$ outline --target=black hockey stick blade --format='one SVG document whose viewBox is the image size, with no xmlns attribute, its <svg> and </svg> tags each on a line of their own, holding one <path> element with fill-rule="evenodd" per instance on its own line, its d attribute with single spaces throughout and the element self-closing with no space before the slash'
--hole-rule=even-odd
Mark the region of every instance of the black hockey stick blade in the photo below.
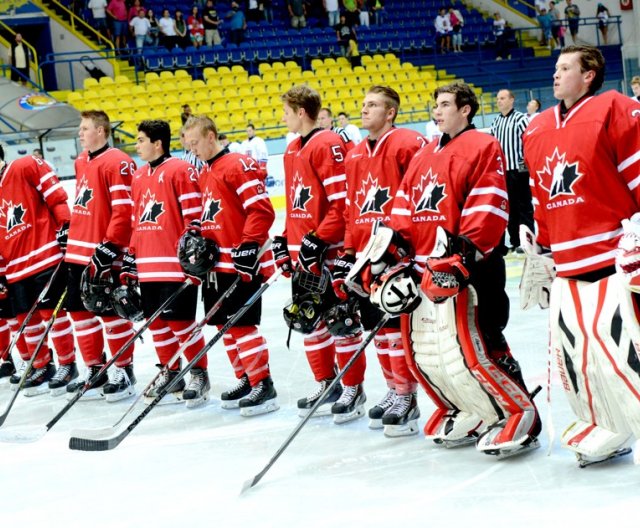
<svg viewBox="0 0 640 528">
<path fill-rule="evenodd" d="M 116 439 L 104 439 L 100 440 L 86 439 L 75 437 L 71 437 L 69 443 L 69 448 L 74 450 L 89 451 L 105 451 L 114 449 L 119 443 Z"/>
<path fill-rule="evenodd" d="M 373 340 L 375 336 L 391 317 L 388 313 L 382 318 L 370 332 L 341 371 L 337 375 L 329 386 L 325 390 L 322 396 L 317 400 L 308 413 L 297 425 L 263 469 L 252 478 L 244 482 L 240 494 L 241 494 L 253 487 L 259 482 L 287 448 L 318 408 L 324 401 L 326 397 L 340 381 L 345 374 L 367 347 Z"/>
</svg>

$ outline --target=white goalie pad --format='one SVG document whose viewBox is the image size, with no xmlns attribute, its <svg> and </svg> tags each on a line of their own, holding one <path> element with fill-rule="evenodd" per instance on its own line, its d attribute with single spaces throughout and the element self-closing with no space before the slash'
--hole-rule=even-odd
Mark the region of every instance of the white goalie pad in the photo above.
<svg viewBox="0 0 640 528">
<path fill-rule="evenodd" d="M 619 450 L 630 446 L 633 440 L 633 435 L 626 433 L 617 433 L 596 425 L 578 420 L 569 425 L 560 438 L 562 446 L 571 450 L 581 455 L 594 459 L 605 457 Z"/>
<path fill-rule="evenodd" d="M 521 309 L 527 310 L 538 304 L 543 309 L 549 308 L 549 300 L 552 283 L 556 275 L 554 263 L 550 254 L 542 254 L 541 249 L 536 242 L 535 234 L 525 225 L 520 225 L 520 235 L 521 245 L 525 254 L 525 259 L 519 288 Z"/>
</svg>

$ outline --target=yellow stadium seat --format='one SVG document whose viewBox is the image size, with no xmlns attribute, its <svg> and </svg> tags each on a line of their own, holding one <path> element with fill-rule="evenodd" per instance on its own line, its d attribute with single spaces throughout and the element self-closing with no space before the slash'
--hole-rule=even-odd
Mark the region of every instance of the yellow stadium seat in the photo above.
<svg viewBox="0 0 640 528">
<path fill-rule="evenodd" d="M 128 85 L 132 84 L 132 80 L 128 77 L 124 75 L 116 75 L 114 79 L 114 83 L 120 85 Z"/>
<path fill-rule="evenodd" d="M 83 99 L 83 95 L 79 92 L 69 92 L 69 93 L 67 97 L 67 101 L 68 103 L 73 105 Z"/>
<path fill-rule="evenodd" d="M 192 78 L 190 74 L 187 71 L 183 70 L 176 70 L 174 73 L 176 80 L 180 80 L 184 79 L 191 80 Z"/>
<path fill-rule="evenodd" d="M 272 63 L 272 69 L 275 70 L 280 70 L 285 69 L 284 63 L 277 61 Z"/>
<path fill-rule="evenodd" d="M 219 66 L 217 70 L 218 75 L 229 75 L 231 74 L 231 70 L 229 67 L 225 66 Z"/>
<path fill-rule="evenodd" d="M 97 87 L 99 84 L 97 80 L 93 78 L 85 78 L 83 82 L 83 86 L 85 90 Z"/>
<path fill-rule="evenodd" d="M 168 70 L 164 70 L 160 72 L 159 73 L 159 79 L 162 80 L 174 80 L 174 74 L 172 71 Z"/>
<path fill-rule="evenodd" d="M 364 67 L 365 67 L 373 63 L 374 61 L 372 56 L 367 55 L 363 55 L 361 58 L 361 62 L 363 66 Z"/>
<path fill-rule="evenodd" d="M 324 65 L 327 66 L 333 66 L 337 64 L 334 58 L 330 57 L 328 57 L 324 59 Z"/>
<path fill-rule="evenodd" d="M 271 71 L 272 69 L 271 64 L 267 63 L 262 63 L 258 65 L 258 70 L 261 75 L 268 71 Z"/>
<path fill-rule="evenodd" d="M 349 60 L 345 57 L 337 57 L 336 60 L 336 64 L 340 66 L 347 67 L 350 69 L 351 69 L 351 64 Z"/>
<path fill-rule="evenodd" d="M 181 93 L 190 92 L 192 89 L 191 81 L 190 79 L 188 80 L 184 79 L 177 82 L 177 90 Z"/>
<path fill-rule="evenodd" d="M 217 73 L 215 69 L 212 67 L 207 67 L 203 69 L 203 76 L 204 80 L 208 83 L 210 78 L 215 78 Z"/>
<path fill-rule="evenodd" d="M 197 114 L 204 114 L 206 115 L 210 113 L 211 109 L 211 104 L 208 102 L 202 102 L 197 104 L 196 104 L 194 108 L 194 112 Z"/>
<path fill-rule="evenodd" d="M 146 73 L 145 74 L 145 83 L 148 83 L 157 81 L 159 78 L 159 77 L 158 73 L 154 72 L 148 72 Z"/>
<path fill-rule="evenodd" d="M 102 86 L 107 86 L 115 84 L 113 78 L 106 76 L 105 77 L 101 77 L 99 80 L 99 84 Z"/>
<path fill-rule="evenodd" d="M 324 64 L 323 60 L 321 59 L 319 59 L 315 58 L 317 59 L 312 59 L 311 64 L 311 66 L 312 70 L 316 70 L 320 68 L 323 68 Z"/>
<path fill-rule="evenodd" d="M 206 85 L 204 81 L 200 79 L 196 80 L 193 80 L 192 83 L 192 88 L 196 91 L 206 88 Z"/>
</svg>

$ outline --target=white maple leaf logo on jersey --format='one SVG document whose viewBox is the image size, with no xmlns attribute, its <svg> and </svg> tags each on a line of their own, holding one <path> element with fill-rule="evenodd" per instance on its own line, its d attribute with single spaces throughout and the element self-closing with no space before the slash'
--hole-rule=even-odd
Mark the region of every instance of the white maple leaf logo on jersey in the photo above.
<svg viewBox="0 0 640 528">
<path fill-rule="evenodd" d="M 21 204 L 16 204 L 14 205 L 12 201 L 6 202 L 4 199 L 2 205 L 0 208 L 0 216 L 4 221 L 7 233 L 8 232 L 20 225 L 25 223 L 23 219 L 26 211 Z"/>
<path fill-rule="evenodd" d="M 221 200 L 215 200 L 210 191 L 204 194 L 205 199 L 202 216 L 202 222 L 215 222 L 215 218 L 220 212 L 222 210 L 221 205 Z"/>
<path fill-rule="evenodd" d="M 83 176 L 80 181 L 76 189 L 76 196 L 74 202 L 74 206 L 78 206 L 87 209 L 88 207 L 88 202 L 93 199 L 93 190 L 88 186 L 88 182 L 85 176 Z"/>
<path fill-rule="evenodd" d="M 155 194 L 152 194 L 148 189 L 141 199 L 140 208 L 140 218 L 139 223 L 158 223 L 158 217 L 164 213 L 163 202 L 157 202 L 155 199 Z"/>
<path fill-rule="evenodd" d="M 415 212 L 428 211 L 435 212 L 439 212 L 438 204 L 448 196 L 445 191 L 446 185 L 437 183 L 437 174 L 433 174 L 430 168 L 425 175 L 422 175 L 418 184 L 412 188 L 412 201 L 414 206 Z"/>
<path fill-rule="evenodd" d="M 312 199 L 313 197 L 311 193 L 311 187 L 307 187 L 303 186 L 302 178 L 297 172 L 294 177 L 291 192 L 292 210 L 298 210 L 307 211 L 306 207 L 306 203 Z"/>
<path fill-rule="evenodd" d="M 378 178 L 374 179 L 370 172 L 367 178 L 362 184 L 360 190 L 356 193 L 355 202 L 360 211 L 361 216 L 368 213 L 384 213 L 384 207 L 391 199 L 388 187 L 381 188 L 378 183 Z"/>
<path fill-rule="evenodd" d="M 571 163 L 566 162 L 566 153 L 560 154 L 557 147 L 556 147 L 551 157 L 546 157 L 545 164 L 542 170 L 537 171 L 540 186 L 548 192 L 550 200 L 559 195 L 575 195 L 573 188 L 575 182 L 584 175 L 579 170 L 579 162 Z"/>
</svg>

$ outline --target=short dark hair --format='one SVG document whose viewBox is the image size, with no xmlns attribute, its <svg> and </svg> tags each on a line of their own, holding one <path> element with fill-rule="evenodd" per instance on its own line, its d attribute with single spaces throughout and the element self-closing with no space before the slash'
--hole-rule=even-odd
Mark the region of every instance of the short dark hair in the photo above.
<svg viewBox="0 0 640 528">
<path fill-rule="evenodd" d="M 331 109 L 327 107 L 323 107 L 319 110 L 321 111 L 325 111 L 329 117 L 332 117 L 333 115 Z M 633 84 L 633 83 L 634 82 L 630 83 Z"/>
<path fill-rule="evenodd" d="M 300 108 L 304 109 L 307 115 L 311 120 L 316 121 L 320 110 L 322 106 L 320 94 L 315 90 L 306 85 L 295 85 L 281 96 L 281 100 L 295 111 L 299 110 Z"/>
<path fill-rule="evenodd" d="M 3 146 L 0 143 L 0 160 L 3 161 L 5 160 L 5 155 Z"/>
<path fill-rule="evenodd" d="M 227 139 L 227 138 L 226 134 L 221 134 L 218 136 L 218 140 L 220 141 L 224 141 L 223 140 Z"/>
<path fill-rule="evenodd" d="M 605 74 L 605 60 L 602 54 L 598 48 L 592 46 L 582 45 L 572 45 L 566 47 L 561 50 L 560 55 L 570 53 L 580 53 L 580 62 L 581 72 L 594 71 L 595 76 L 589 87 L 588 93 L 593 94 L 597 92 L 603 85 Z"/>
<path fill-rule="evenodd" d="M 479 108 L 479 104 L 475 93 L 471 87 L 467 84 L 462 82 L 456 82 L 439 87 L 434 91 L 434 100 L 441 94 L 446 93 L 454 94 L 456 106 L 459 109 L 469 104 L 471 110 L 467 120 L 471 123 Z"/>
<path fill-rule="evenodd" d="M 342 111 L 338 113 L 338 116 L 343 116 L 347 118 L 347 119 L 349 118 L 349 114 L 343 111 Z"/>
<path fill-rule="evenodd" d="M 144 120 L 137 127 L 138 131 L 143 133 L 148 136 L 151 142 L 161 141 L 164 154 L 169 154 L 170 152 L 171 130 L 168 122 L 160 120 Z"/>
<path fill-rule="evenodd" d="M 534 102 L 535 102 L 537 106 L 537 110 L 540 110 L 541 108 L 541 101 L 538 99 L 534 98 L 530 100 Z"/>
</svg>

